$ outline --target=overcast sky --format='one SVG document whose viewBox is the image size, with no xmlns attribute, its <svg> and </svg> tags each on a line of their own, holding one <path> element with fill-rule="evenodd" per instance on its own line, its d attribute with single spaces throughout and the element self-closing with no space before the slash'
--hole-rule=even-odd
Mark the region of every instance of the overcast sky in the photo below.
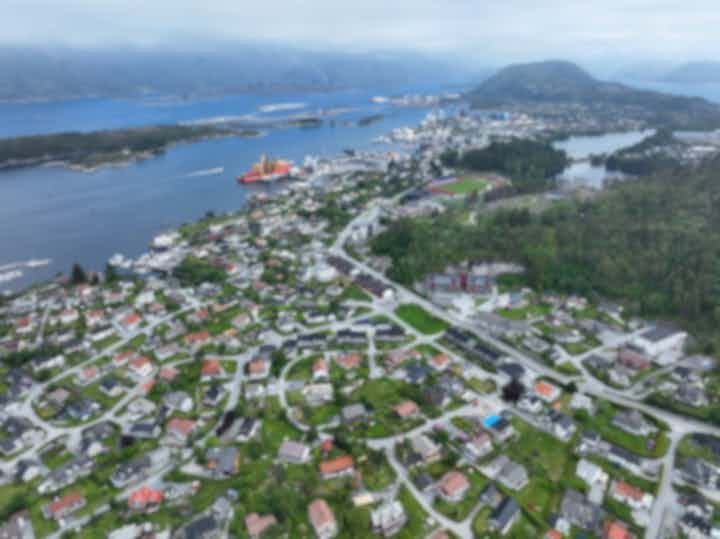
<svg viewBox="0 0 720 539">
<path fill-rule="evenodd" d="M 310 46 L 359 50 L 401 48 L 471 56 L 479 62 L 492 63 L 555 57 L 594 61 L 638 59 L 676 61 L 695 59 L 715 59 L 720 48 L 720 8 L 717 0 L 306 0 L 0 0 L 0 42 L 20 44 L 66 43 L 80 46 L 131 42 L 142 45 L 190 43 L 196 38 L 262 39 Z"/>
</svg>

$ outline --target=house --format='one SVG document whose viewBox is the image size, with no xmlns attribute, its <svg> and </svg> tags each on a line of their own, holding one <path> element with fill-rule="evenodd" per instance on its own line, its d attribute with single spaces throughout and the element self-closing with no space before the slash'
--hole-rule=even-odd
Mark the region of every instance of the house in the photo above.
<svg viewBox="0 0 720 539">
<path fill-rule="evenodd" d="M 215 475 L 223 477 L 231 476 L 237 474 L 239 470 L 240 460 L 240 453 L 236 447 L 227 446 L 229 447 L 213 447 L 208 450 L 206 456 L 207 466 Z"/>
<path fill-rule="evenodd" d="M 310 458 L 310 448 L 303 444 L 295 441 L 285 440 L 279 449 L 278 454 L 279 461 L 286 463 L 301 464 L 307 463 Z"/>
<path fill-rule="evenodd" d="M 657 326 L 640 334 L 635 340 L 635 345 L 642 350 L 651 356 L 656 357 L 669 352 L 681 352 L 687 337 L 687 333 L 667 326 Z"/>
<path fill-rule="evenodd" d="M 679 402 L 694 407 L 706 407 L 709 401 L 704 390 L 695 385 L 680 384 L 673 396 L 674 399 Z"/>
<path fill-rule="evenodd" d="M 199 349 L 210 342 L 212 337 L 208 331 L 201 331 L 187 334 L 184 339 L 185 344 L 189 346 L 194 350 L 198 350 Z"/>
<path fill-rule="evenodd" d="M 408 365 L 405 369 L 405 377 L 408 382 L 416 385 L 424 383 L 430 373 L 430 369 L 425 364 L 419 363 L 413 363 Z"/>
<path fill-rule="evenodd" d="M 205 515 L 191 522 L 176 532 L 173 536 L 174 539 L 214 539 L 220 536 L 221 532 L 218 522 L 213 515 Z"/>
<path fill-rule="evenodd" d="M 642 468 L 642 459 L 636 454 L 612 444 L 606 456 L 607 460 L 613 463 L 623 467 L 636 474 L 640 472 Z"/>
<path fill-rule="evenodd" d="M 546 417 L 549 421 L 552 434 L 561 440 L 568 441 L 573 436 L 576 431 L 576 427 L 571 417 L 561 412 L 555 410 L 551 410 Z"/>
<path fill-rule="evenodd" d="M 78 479 L 89 476 L 95 465 L 94 460 L 82 455 L 73 458 L 52 470 L 38 486 L 37 490 L 39 494 L 45 494 L 55 492 L 75 483 Z"/>
<path fill-rule="evenodd" d="M 512 460 L 504 454 L 497 457 L 489 463 L 482 467 L 483 473 L 492 479 L 495 479 L 511 490 L 520 490 L 528 483 L 528 476 L 524 467 L 520 464 Z"/>
<path fill-rule="evenodd" d="M 407 522 L 407 516 L 401 502 L 397 500 L 387 503 L 385 503 L 371 512 L 371 523 L 373 532 L 388 538 L 398 533 Z"/>
<path fill-rule="evenodd" d="M 561 395 L 561 390 L 556 386 L 548 382 L 543 380 L 539 380 L 534 387 L 534 391 L 537 396 L 544 401 L 548 403 L 551 403 L 557 400 Z"/>
<path fill-rule="evenodd" d="M 56 368 L 60 368 L 64 367 L 65 363 L 65 357 L 61 354 L 56 355 L 48 357 L 42 357 L 32 358 L 31 363 L 32 369 L 34 373 L 38 373 L 42 371 L 49 370 Z"/>
<path fill-rule="evenodd" d="M 466 476 L 460 472 L 456 471 L 451 471 L 444 474 L 438 483 L 438 492 L 443 499 L 450 503 L 456 503 L 462 500 L 470 488 L 470 484 Z"/>
<path fill-rule="evenodd" d="M 0 538 L 5 539 L 35 539 L 35 533 L 28 510 L 22 510 L 11 515 L 7 521 L 0 528 Z"/>
<path fill-rule="evenodd" d="M 446 389 L 439 384 L 438 384 L 425 388 L 423 395 L 426 402 L 431 406 L 438 408 L 443 408 L 450 403 L 451 399 Z"/>
<path fill-rule="evenodd" d="M 648 436 L 655 433 L 658 429 L 643 417 L 642 413 L 635 409 L 624 409 L 616 412 L 611 422 L 612 426 L 620 429 L 631 434 L 643 436 Z"/>
<path fill-rule="evenodd" d="M 592 531 L 597 530 L 604 515 L 603 509 L 598 505 L 592 503 L 580 492 L 572 489 L 568 489 L 561 500 L 560 515 L 571 524 L 580 528 Z"/>
<path fill-rule="evenodd" d="M 159 379 L 165 382 L 171 382 L 179 375 L 179 371 L 175 367 L 169 366 L 171 367 L 162 367 L 159 371 L 158 375 Z"/>
<path fill-rule="evenodd" d="M 354 472 L 354 462 L 352 456 L 348 455 L 344 455 L 330 460 L 322 461 L 319 466 L 319 469 L 323 479 L 330 479 L 346 475 L 352 475 Z"/>
<path fill-rule="evenodd" d="M 505 535 L 510 530 L 521 514 L 520 508 L 514 498 L 508 496 L 492 511 L 488 519 L 488 525 L 491 530 L 495 531 L 501 535 Z"/>
<path fill-rule="evenodd" d="M 152 374 L 154 369 L 152 363 L 148 358 L 143 356 L 139 356 L 129 361 L 128 370 L 138 378 L 143 378 L 148 377 Z"/>
<path fill-rule="evenodd" d="M 488 482 L 480 494 L 479 499 L 481 504 L 492 509 L 497 508 L 504 499 L 504 494 L 496 487 L 494 483 Z"/>
<path fill-rule="evenodd" d="M 202 381 L 207 381 L 216 378 L 224 376 L 224 371 L 219 360 L 215 359 L 205 359 L 202 364 L 201 369 L 201 377 Z"/>
<path fill-rule="evenodd" d="M 128 498 L 128 508 L 135 511 L 152 512 L 158 509 L 164 498 L 164 495 L 162 491 L 153 489 L 146 485 L 139 489 L 131 492 Z"/>
<path fill-rule="evenodd" d="M 77 491 L 72 491 L 48 504 L 43 507 L 43 512 L 46 517 L 58 520 L 66 518 L 85 506 L 86 501 L 83 495 Z"/>
<path fill-rule="evenodd" d="M 149 455 L 145 454 L 128 461 L 121 462 L 113 472 L 110 478 L 111 483 L 117 488 L 122 488 L 128 485 L 140 482 L 147 478 L 153 466 L 153 458 Z"/>
<path fill-rule="evenodd" d="M 329 370 L 327 361 L 323 358 L 319 358 L 312 364 L 312 375 L 313 381 L 323 380 L 327 380 L 329 377 Z"/>
<path fill-rule="evenodd" d="M 491 436 L 485 432 L 481 432 L 470 439 L 464 446 L 465 451 L 469 456 L 472 459 L 476 460 L 481 459 L 492 452 L 493 446 Z"/>
<path fill-rule="evenodd" d="M 336 359 L 336 363 L 341 367 L 346 370 L 351 370 L 357 368 L 361 364 L 362 360 L 360 354 L 348 354 Z"/>
<path fill-rule="evenodd" d="M 332 539 L 337 535 L 338 531 L 337 521 L 331 509 L 325 500 L 321 499 L 316 499 L 308 506 L 308 515 L 312 526 L 318 539 Z"/>
<path fill-rule="evenodd" d="M 266 530 L 277 524 L 277 520 L 275 516 L 271 514 L 261 516 L 257 513 L 251 513 L 246 516 L 245 520 L 246 530 L 251 539 L 259 539 Z"/>
<path fill-rule="evenodd" d="M 163 397 L 163 404 L 171 411 L 178 411 L 182 413 L 188 413 L 192 411 L 194 406 L 193 399 L 184 391 L 173 391 L 165 394 Z"/>
<path fill-rule="evenodd" d="M 645 355 L 643 351 L 631 346 L 627 346 L 618 351 L 617 360 L 620 364 L 630 369 L 637 371 L 644 371 L 650 368 L 651 364 L 650 358 Z"/>
<path fill-rule="evenodd" d="M 450 359 L 448 355 L 444 354 L 438 354 L 433 356 L 429 364 L 436 370 L 441 372 L 448 368 L 450 364 Z"/>
<path fill-rule="evenodd" d="M 212 384 L 204 391 L 202 399 L 202 403 L 206 406 L 211 407 L 215 407 L 219 405 L 226 392 L 223 386 L 216 384 Z"/>
<path fill-rule="evenodd" d="M 575 410 L 584 410 L 591 414 L 594 412 L 594 404 L 592 398 L 580 392 L 577 392 L 573 394 L 569 404 L 570 409 Z"/>
<path fill-rule="evenodd" d="M 406 400 L 395 406 L 394 409 L 395 414 L 401 419 L 409 419 L 418 417 L 421 414 L 419 406 L 413 401 L 409 400 Z"/>
<path fill-rule="evenodd" d="M 609 520 L 604 523 L 602 539 L 636 539 L 634 535 L 629 530 L 627 524 L 618 520 Z"/>
<path fill-rule="evenodd" d="M 366 409 L 363 403 L 357 403 L 350 405 L 346 406 L 341 409 L 341 415 L 343 423 L 347 425 L 351 425 L 365 420 L 368 414 Z"/>
<path fill-rule="evenodd" d="M 584 459 L 580 459 L 576 467 L 576 475 L 591 488 L 588 493 L 588 501 L 601 506 L 609 478 L 609 476 L 601 467 L 594 463 Z"/>
<path fill-rule="evenodd" d="M 197 428 L 197 422 L 192 420 L 187 419 L 173 418 L 166 424 L 166 432 L 170 442 L 182 445 L 186 444 L 191 436 Z"/>
<path fill-rule="evenodd" d="M 326 383 L 318 383 L 316 384 L 309 384 L 303 387 L 302 392 L 307 403 L 311 406 L 318 406 L 325 403 L 332 402 L 333 398 L 333 388 L 332 384 Z"/>
<path fill-rule="evenodd" d="M 649 510 L 654 502 L 654 498 L 651 494 L 647 493 L 636 487 L 624 481 L 614 481 L 611 486 L 610 493 L 612 498 L 636 510 Z"/>
<path fill-rule="evenodd" d="M 92 366 L 81 369 L 75 380 L 75 384 L 83 386 L 90 384 L 99 378 L 101 374 L 100 369 L 96 366 Z"/>
<path fill-rule="evenodd" d="M 142 321 L 142 317 L 138 314 L 133 312 L 122 317 L 120 321 L 120 325 L 127 331 L 133 331 L 138 329 Z"/>
<path fill-rule="evenodd" d="M 270 373 L 270 361 L 264 358 L 256 358 L 248 363 L 248 378 L 251 380 L 260 380 L 264 379 L 268 377 Z"/>
<path fill-rule="evenodd" d="M 533 394 L 528 394 L 523 395 L 518 402 L 517 405 L 520 410 L 533 414 L 538 414 L 542 411 L 544 406 L 543 402 L 540 398 Z"/>
<path fill-rule="evenodd" d="M 424 434 L 421 434 L 411 439 L 411 446 L 413 451 L 418 454 L 423 462 L 427 464 L 437 461 L 441 458 L 441 447 Z"/>
</svg>

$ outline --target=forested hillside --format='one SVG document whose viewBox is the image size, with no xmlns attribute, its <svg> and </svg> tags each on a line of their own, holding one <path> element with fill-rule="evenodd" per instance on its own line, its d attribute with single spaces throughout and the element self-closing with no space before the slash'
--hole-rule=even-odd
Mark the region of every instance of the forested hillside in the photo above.
<svg viewBox="0 0 720 539">
<path fill-rule="evenodd" d="M 634 311 L 650 316 L 677 320 L 709 340 L 719 340 L 714 334 L 720 322 L 720 159 L 694 169 L 676 169 L 638 180 L 617 185 L 592 202 L 564 202 L 538 215 L 522 210 L 504 210 L 485 215 L 473 226 L 463 224 L 451 213 L 429 220 L 397 222 L 373 242 L 376 253 L 392 256 L 393 261 L 392 276 L 407 285 L 429 272 L 440 270 L 450 263 L 466 259 L 518 261 L 526 266 L 529 284 L 540 289 L 593 294 L 619 300 Z"/>
</svg>

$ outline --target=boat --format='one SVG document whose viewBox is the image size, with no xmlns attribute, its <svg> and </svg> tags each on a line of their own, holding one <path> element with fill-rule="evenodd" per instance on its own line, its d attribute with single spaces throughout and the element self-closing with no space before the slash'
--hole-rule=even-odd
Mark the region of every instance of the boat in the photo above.
<svg viewBox="0 0 720 539">
<path fill-rule="evenodd" d="M 293 172 L 293 167 L 291 162 L 282 160 L 272 160 L 263 154 L 258 163 L 254 164 L 251 170 L 243 175 L 237 178 L 238 183 L 247 184 L 261 182 L 272 181 L 289 178 Z"/>
</svg>

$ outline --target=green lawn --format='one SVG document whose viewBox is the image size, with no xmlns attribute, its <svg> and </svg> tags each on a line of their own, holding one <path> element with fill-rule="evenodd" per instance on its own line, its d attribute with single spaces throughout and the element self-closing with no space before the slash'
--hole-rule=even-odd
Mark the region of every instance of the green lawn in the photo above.
<svg viewBox="0 0 720 539">
<path fill-rule="evenodd" d="M 443 332 L 448 328 L 448 324 L 444 321 L 435 317 L 416 304 L 405 304 L 400 306 L 395 310 L 395 314 L 402 320 L 414 328 L 421 333 L 426 334 L 434 334 Z"/>
<path fill-rule="evenodd" d="M 459 178 L 456 182 L 447 184 L 442 186 L 441 190 L 460 195 L 485 190 L 489 184 L 488 180 L 482 177 L 472 176 L 466 176 Z"/>
</svg>

